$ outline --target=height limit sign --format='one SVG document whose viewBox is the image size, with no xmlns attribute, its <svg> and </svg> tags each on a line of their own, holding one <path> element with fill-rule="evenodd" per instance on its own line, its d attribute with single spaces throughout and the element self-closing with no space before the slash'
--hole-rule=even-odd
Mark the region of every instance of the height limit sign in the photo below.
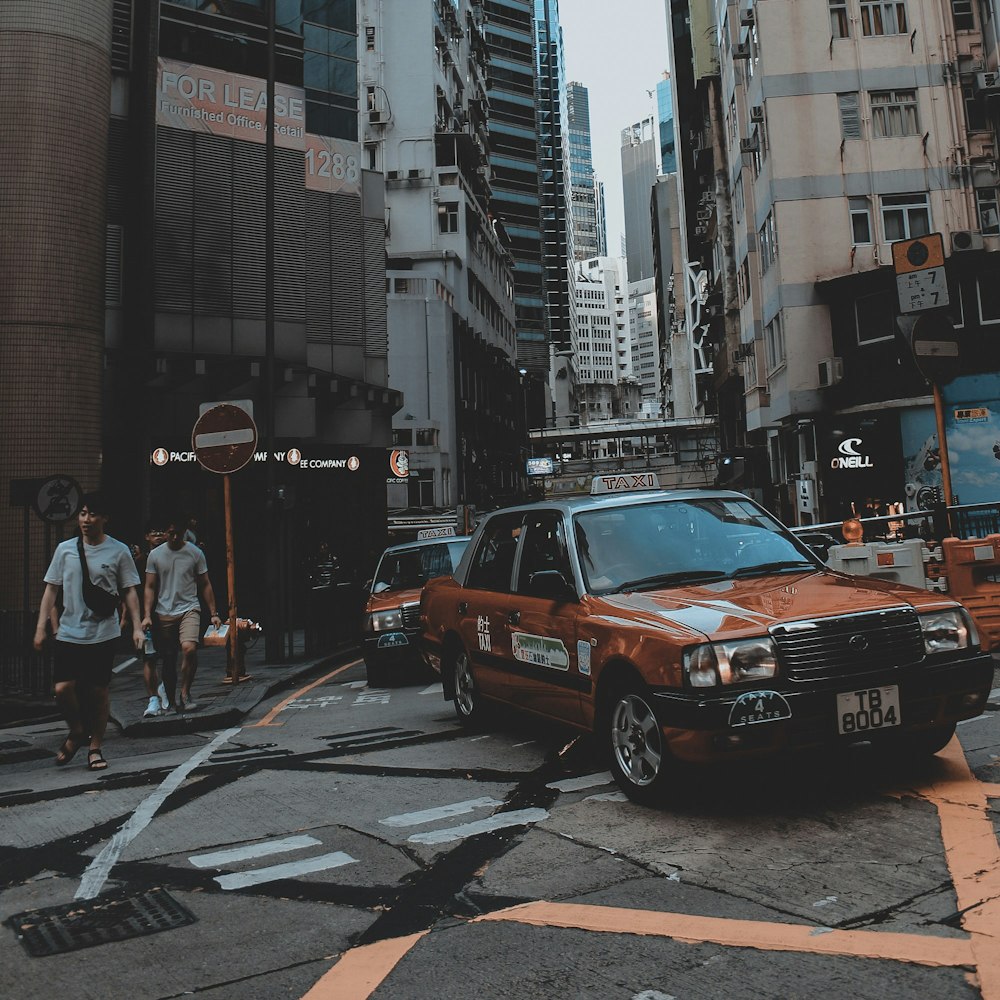
<svg viewBox="0 0 1000 1000">
<path fill-rule="evenodd" d="M 900 309 L 903 314 L 917 313 L 948 306 L 949 299 L 944 260 L 943 238 L 940 232 L 913 239 L 892 243 L 892 252 Z"/>
</svg>

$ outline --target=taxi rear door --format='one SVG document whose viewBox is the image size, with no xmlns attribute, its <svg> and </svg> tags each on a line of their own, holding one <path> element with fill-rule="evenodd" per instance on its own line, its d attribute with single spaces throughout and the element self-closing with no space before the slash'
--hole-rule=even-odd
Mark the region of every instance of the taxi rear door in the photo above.
<svg viewBox="0 0 1000 1000">
<path fill-rule="evenodd" d="M 526 514 L 514 589 L 510 597 L 506 622 L 510 652 L 510 700 L 517 705 L 559 719 L 574 722 L 579 720 L 581 709 L 581 692 L 591 689 L 589 644 L 581 665 L 577 647 L 577 621 L 581 612 L 568 550 L 565 526 L 560 512 L 543 510 Z"/>
</svg>

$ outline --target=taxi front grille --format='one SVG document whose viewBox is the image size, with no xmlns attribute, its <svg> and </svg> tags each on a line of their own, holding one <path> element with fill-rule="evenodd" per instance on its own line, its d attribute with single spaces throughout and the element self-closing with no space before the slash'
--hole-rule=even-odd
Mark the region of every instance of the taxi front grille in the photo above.
<svg viewBox="0 0 1000 1000">
<path fill-rule="evenodd" d="M 419 603 L 402 605 L 401 609 L 403 628 L 409 630 L 418 628 L 420 623 L 420 607 Z"/>
<path fill-rule="evenodd" d="M 885 611 L 792 623 L 774 627 L 771 631 L 786 676 L 793 682 L 822 680 L 905 666 L 920 661 L 925 654 L 921 628 L 915 612 L 910 609 L 893 609 Z"/>
</svg>

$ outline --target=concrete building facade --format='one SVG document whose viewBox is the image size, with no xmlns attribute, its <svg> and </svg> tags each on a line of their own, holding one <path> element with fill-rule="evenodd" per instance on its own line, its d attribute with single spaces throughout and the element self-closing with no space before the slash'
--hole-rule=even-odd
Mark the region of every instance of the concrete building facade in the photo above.
<svg viewBox="0 0 1000 1000">
<path fill-rule="evenodd" d="M 568 106 L 567 114 L 570 158 L 570 180 L 574 259 L 579 261 L 606 254 L 606 234 L 602 231 L 604 222 L 603 212 L 598 209 L 599 182 L 595 175 L 593 165 L 588 89 L 578 81 L 567 84 Z"/>
</svg>

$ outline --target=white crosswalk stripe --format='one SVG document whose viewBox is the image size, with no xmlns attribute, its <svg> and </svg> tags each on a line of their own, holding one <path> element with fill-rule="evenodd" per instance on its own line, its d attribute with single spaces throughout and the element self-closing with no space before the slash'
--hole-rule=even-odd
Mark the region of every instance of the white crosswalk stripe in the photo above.
<svg viewBox="0 0 1000 1000">
<path fill-rule="evenodd" d="M 250 859 L 302 849 L 306 847 L 320 845 L 321 841 L 307 835 L 284 838 L 280 840 L 262 842 L 200 855 L 191 856 L 188 860 L 198 868 L 220 867 L 225 865 Z"/>
<path fill-rule="evenodd" d="M 537 823 L 549 818 L 549 812 L 538 807 L 496 814 L 485 819 L 450 828 L 411 835 L 408 839 L 409 842 L 430 845 L 442 844 L 481 834 L 511 827 Z"/>
<path fill-rule="evenodd" d="M 547 784 L 547 788 L 565 792 L 576 791 L 613 783 L 611 772 L 602 772 L 594 774 L 565 779 Z"/>
<path fill-rule="evenodd" d="M 237 889 L 269 882 L 327 870 L 354 863 L 358 860 L 343 852 L 334 852 L 328 854 L 273 866 L 219 876 L 214 879 L 222 888 L 228 890 Z"/>
<path fill-rule="evenodd" d="M 490 797 L 479 798 L 428 809 L 393 816 L 379 820 L 380 824 L 392 827 L 403 827 L 421 825 L 454 816 L 468 813 L 481 808 L 495 808 L 501 806 L 502 802 Z"/>
</svg>

